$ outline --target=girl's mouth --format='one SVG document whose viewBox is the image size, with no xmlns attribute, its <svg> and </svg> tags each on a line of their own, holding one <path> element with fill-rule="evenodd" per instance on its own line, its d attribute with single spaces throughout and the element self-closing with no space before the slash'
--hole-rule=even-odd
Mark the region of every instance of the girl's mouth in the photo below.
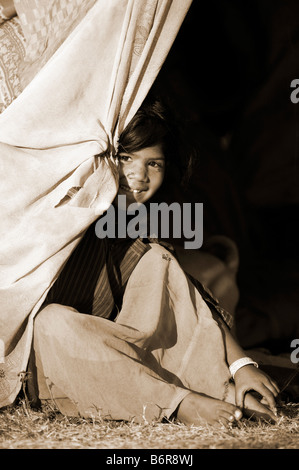
<svg viewBox="0 0 299 470">
<path fill-rule="evenodd" d="M 146 190 L 147 189 L 134 189 L 126 185 L 122 184 L 121 183 L 119 187 L 125 191 L 128 192 L 136 194 L 138 194 Z"/>
</svg>

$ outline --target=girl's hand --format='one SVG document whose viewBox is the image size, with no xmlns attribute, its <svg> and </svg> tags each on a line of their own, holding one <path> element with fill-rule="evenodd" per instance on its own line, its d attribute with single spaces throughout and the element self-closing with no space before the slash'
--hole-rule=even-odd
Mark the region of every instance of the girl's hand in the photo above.
<svg viewBox="0 0 299 470">
<path fill-rule="evenodd" d="M 277 412 L 275 398 L 279 394 L 279 389 L 275 381 L 272 380 L 269 376 L 253 365 L 246 365 L 238 370 L 235 374 L 234 378 L 235 384 L 235 395 L 236 405 L 242 409 L 244 408 L 244 402 L 245 394 L 251 390 L 258 392 L 263 398 L 260 403 L 266 403 L 275 416 L 277 416 Z M 266 406 L 264 411 L 267 411 Z"/>
</svg>

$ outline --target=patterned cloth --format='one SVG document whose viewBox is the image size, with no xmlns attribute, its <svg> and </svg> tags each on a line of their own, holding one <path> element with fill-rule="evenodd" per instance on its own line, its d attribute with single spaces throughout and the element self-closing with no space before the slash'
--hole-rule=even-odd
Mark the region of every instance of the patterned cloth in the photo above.
<svg viewBox="0 0 299 470">
<path fill-rule="evenodd" d="M 22 91 L 19 68 L 25 57 L 25 39 L 18 16 L 0 25 L 0 113 L 2 113 L 14 100 Z"/>
<path fill-rule="evenodd" d="M 15 0 L 15 7 L 23 29 L 26 40 L 26 62 L 33 62 L 40 59 L 43 54 L 44 56 L 40 66 L 44 65 L 71 32 L 79 23 L 93 5 L 95 4 L 96 0 L 67 0 Z"/>
</svg>

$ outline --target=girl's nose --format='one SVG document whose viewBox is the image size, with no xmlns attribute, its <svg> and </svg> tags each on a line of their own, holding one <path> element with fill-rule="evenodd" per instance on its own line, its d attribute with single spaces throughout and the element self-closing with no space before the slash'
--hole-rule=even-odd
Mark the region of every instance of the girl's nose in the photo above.
<svg viewBox="0 0 299 470">
<path fill-rule="evenodd" d="M 134 163 L 128 170 L 127 176 L 129 179 L 138 181 L 143 182 L 147 182 L 148 180 L 148 173 L 146 165 L 138 163 Z"/>
</svg>

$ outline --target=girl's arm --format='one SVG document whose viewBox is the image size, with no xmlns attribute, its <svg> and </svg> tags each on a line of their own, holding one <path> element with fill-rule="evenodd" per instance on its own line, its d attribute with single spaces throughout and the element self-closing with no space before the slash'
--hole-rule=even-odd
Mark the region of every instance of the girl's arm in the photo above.
<svg viewBox="0 0 299 470">
<path fill-rule="evenodd" d="M 263 402 L 266 402 L 271 410 L 277 415 L 275 397 L 279 394 L 279 389 L 276 383 L 269 376 L 251 364 L 242 367 L 236 372 L 234 377 L 235 387 L 235 397 L 236 405 L 242 409 L 244 406 L 244 399 L 246 392 L 253 390 L 259 393 L 263 398 Z M 223 333 L 226 350 L 226 359 L 229 366 L 239 359 L 247 356 L 246 354 L 231 333 L 229 329 L 222 319 L 218 315 L 213 314 L 214 319 L 217 321 Z"/>
</svg>

